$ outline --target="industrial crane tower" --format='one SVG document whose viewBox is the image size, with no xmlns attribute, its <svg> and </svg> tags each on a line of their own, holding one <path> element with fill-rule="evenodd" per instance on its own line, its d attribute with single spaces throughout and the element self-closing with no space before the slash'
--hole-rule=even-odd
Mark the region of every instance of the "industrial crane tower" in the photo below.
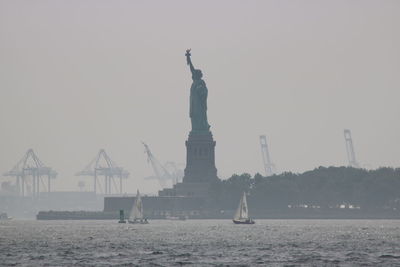
<svg viewBox="0 0 400 267">
<path fill-rule="evenodd" d="M 111 194 L 114 188 L 115 192 L 119 191 L 119 194 L 122 194 L 122 180 L 129 178 L 129 172 L 120 167 L 113 161 L 111 159 L 105 151 L 104 149 L 100 149 L 100 150 L 94 159 L 81 171 L 75 174 L 77 176 L 92 176 L 94 181 L 93 186 L 93 190 L 96 195 L 98 186 L 104 194 Z M 101 184 L 99 180 L 98 181 L 98 176 L 104 176 L 104 190 L 102 190 Z M 119 189 L 116 183 L 114 178 L 119 178 Z"/>
<path fill-rule="evenodd" d="M 261 135 L 260 138 L 260 143 L 262 156 L 263 162 L 264 167 L 266 176 L 270 176 L 274 174 L 275 172 L 275 166 L 272 162 L 270 156 L 268 147 L 267 140 L 265 135 Z"/>
<path fill-rule="evenodd" d="M 10 171 L 3 174 L 5 176 L 16 177 L 16 184 L 18 192 L 20 196 L 25 196 L 30 195 L 34 197 L 38 197 L 41 191 L 51 191 L 51 179 L 55 179 L 58 173 L 51 168 L 46 166 L 38 157 L 34 152 L 33 149 L 29 149 L 22 158 Z M 47 187 L 43 180 L 43 176 L 47 177 Z"/>
<path fill-rule="evenodd" d="M 351 131 L 349 129 L 345 129 L 344 131 L 344 135 L 346 148 L 348 159 L 348 165 L 355 168 L 359 168 L 360 166 L 356 159 L 355 152 L 351 135 Z"/>
<path fill-rule="evenodd" d="M 163 165 L 158 160 L 151 151 L 149 147 L 146 143 L 142 142 L 145 148 L 145 152 L 147 156 L 147 160 L 151 165 L 154 172 L 155 176 L 146 177 L 145 179 L 157 179 L 162 189 L 166 188 L 172 183 L 172 185 L 177 183 L 181 181 L 183 177 L 183 172 L 176 163 L 170 161 Z"/>
</svg>

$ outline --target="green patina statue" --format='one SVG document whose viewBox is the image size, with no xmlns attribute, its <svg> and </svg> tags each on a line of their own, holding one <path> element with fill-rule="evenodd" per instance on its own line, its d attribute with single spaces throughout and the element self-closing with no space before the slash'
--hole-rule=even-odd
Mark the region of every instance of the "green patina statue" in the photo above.
<svg viewBox="0 0 400 267">
<path fill-rule="evenodd" d="M 195 69 L 192 63 L 191 59 L 190 48 L 186 52 L 187 63 L 190 67 L 193 82 L 190 89 L 190 115 L 192 128 L 192 132 L 209 132 L 210 125 L 208 124 L 207 115 L 207 100 L 208 90 L 205 82 L 202 78 L 202 73 L 200 69 Z"/>
</svg>

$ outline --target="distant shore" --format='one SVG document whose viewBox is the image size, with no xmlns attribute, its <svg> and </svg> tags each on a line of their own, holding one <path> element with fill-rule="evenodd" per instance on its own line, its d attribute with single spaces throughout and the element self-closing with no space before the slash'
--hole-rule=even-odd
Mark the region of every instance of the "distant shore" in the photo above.
<svg viewBox="0 0 400 267">
<path fill-rule="evenodd" d="M 327 219 L 331 220 L 352 219 L 376 220 L 387 219 L 400 219 L 400 213 L 392 211 L 375 211 L 371 212 L 342 210 L 326 211 L 289 211 L 291 210 L 283 212 L 255 213 L 252 217 L 256 219 L 311 219 L 322 220 Z M 119 220 L 119 214 L 115 212 L 93 211 L 41 211 L 36 216 L 37 220 Z M 195 216 L 189 216 L 189 219 L 232 219 L 232 211 L 225 213 L 203 214 Z M 153 219 L 167 219 L 163 216 L 152 216 L 150 215 L 146 218 Z"/>
</svg>

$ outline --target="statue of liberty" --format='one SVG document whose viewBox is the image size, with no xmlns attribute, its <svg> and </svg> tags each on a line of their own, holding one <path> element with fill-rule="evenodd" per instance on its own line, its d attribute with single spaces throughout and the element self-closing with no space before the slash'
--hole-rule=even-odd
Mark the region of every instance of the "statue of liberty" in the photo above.
<svg viewBox="0 0 400 267">
<path fill-rule="evenodd" d="M 207 116 L 207 100 L 208 90 L 205 82 L 202 78 L 202 73 L 200 69 L 195 69 L 192 63 L 191 59 L 190 48 L 186 52 L 187 63 L 190 67 L 193 82 L 190 89 L 190 115 L 192 128 L 192 132 L 208 132 L 210 127 L 208 123 Z"/>
</svg>

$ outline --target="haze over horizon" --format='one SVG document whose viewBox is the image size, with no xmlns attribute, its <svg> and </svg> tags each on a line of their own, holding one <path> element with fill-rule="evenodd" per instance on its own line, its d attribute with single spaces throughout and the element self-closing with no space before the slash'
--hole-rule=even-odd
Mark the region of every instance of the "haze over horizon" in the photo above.
<svg viewBox="0 0 400 267">
<path fill-rule="evenodd" d="M 43 162 L 59 172 L 53 188 L 57 190 L 78 190 L 78 181 L 84 180 L 89 190 L 93 179 L 73 176 L 92 160 L 100 148 L 104 148 L 113 160 L 132 173 L 123 190 L 132 194 L 138 188 L 144 192 L 155 192 L 160 188 L 157 182 L 142 179 L 153 174 L 140 141 L 146 141 L 159 161 L 185 163 L 185 144 L 190 128 L 188 97 L 192 78 L 184 57 L 186 48 L 191 48 L 194 67 L 201 69 L 208 87 L 208 117 L 216 143 L 216 161 L 219 177 L 226 178 L 235 173 L 264 173 L 258 136 L 266 133 L 272 159 L 279 171 L 301 172 L 321 166 L 337 166 L 348 165 L 342 129 L 351 129 L 358 161 L 365 167 L 400 166 L 400 126 L 397 122 L 400 114 L 400 30 L 400 1 L 251 1 L 246 3 L 239 1 L 142 1 L 0 1 L 0 170 L 1 174 L 11 169 L 29 148 L 33 148 Z M 13 179 L 2 177 L 0 182 Z"/>
</svg>

